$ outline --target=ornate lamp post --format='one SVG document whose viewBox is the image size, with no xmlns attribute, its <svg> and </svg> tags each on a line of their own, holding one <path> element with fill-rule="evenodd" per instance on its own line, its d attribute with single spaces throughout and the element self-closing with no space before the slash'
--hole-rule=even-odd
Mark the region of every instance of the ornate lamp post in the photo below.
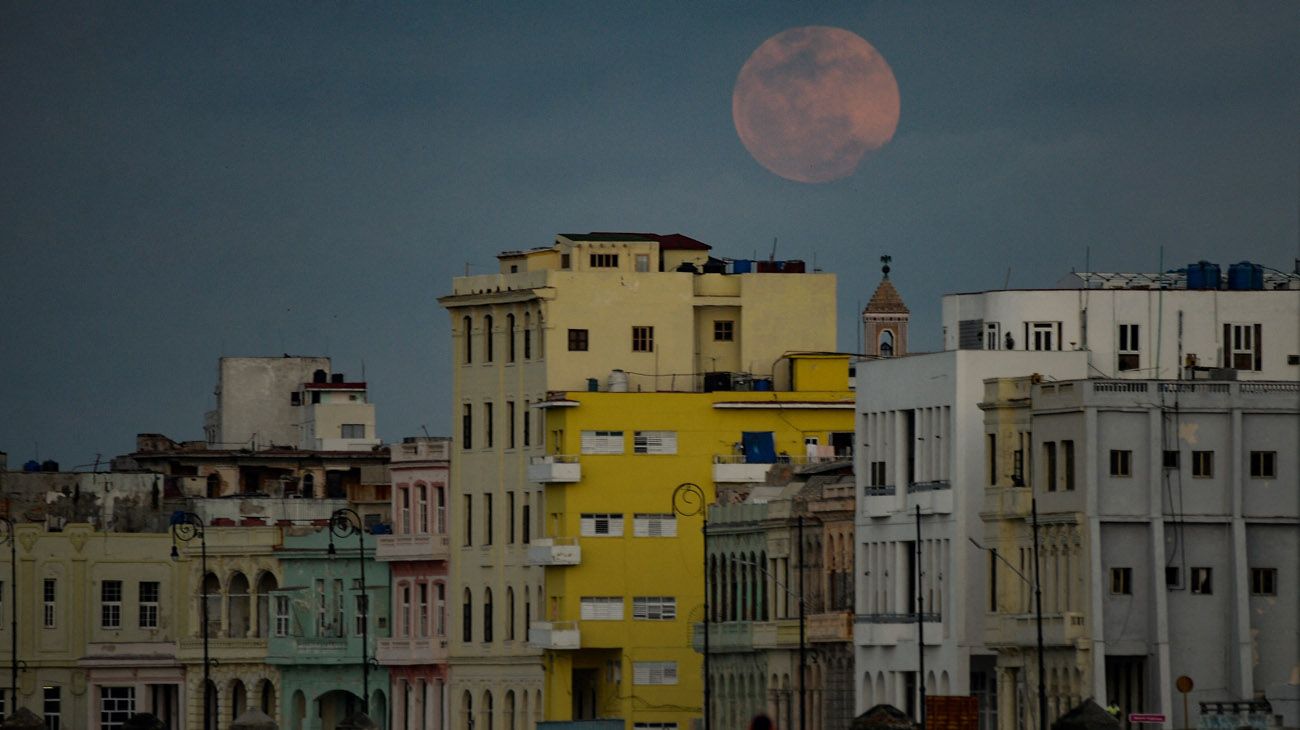
<svg viewBox="0 0 1300 730">
<path fill-rule="evenodd" d="M 362 714 L 369 718 L 369 668 L 368 643 L 368 611 L 369 597 L 365 577 L 364 532 L 362 518 L 354 511 L 346 507 L 333 511 L 330 518 L 328 555 L 332 559 L 338 554 L 334 542 L 334 537 L 345 538 L 355 534 L 358 540 L 358 561 L 360 574 L 361 598 L 359 605 L 359 617 L 361 621 L 362 633 L 361 659 L 363 680 Z"/>
<path fill-rule="evenodd" d="M 171 557 L 174 561 L 179 559 L 177 540 L 188 542 L 196 538 L 200 541 L 201 567 L 201 616 L 203 659 L 203 722 L 204 730 L 212 730 L 213 720 L 211 710 L 212 704 L 210 676 L 208 596 L 205 525 L 201 517 L 192 512 L 178 511 L 173 513 L 170 521 L 173 543 L 171 550 Z"/>
<path fill-rule="evenodd" d="M 10 701 L 13 705 L 13 709 L 17 709 L 18 696 L 17 694 L 19 667 L 18 652 L 19 635 L 18 628 L 17 576 L 15 523 L 8 517 L 0 516 L 0 545 L 7 541 L 10 547 L 11 567 L 11 577 L 10 581 L 11 593 L 11 678 Z"/>
<path fill-rule="evenodd" d="M 672 493 L 672 510 L 675 515 L 687 516 L 702 515 L 702 567 L 704 592 L 703 609 L 703 671 L 704 677 L 703 730 L 710 730 L 711 688 L 711 679 L 709 671 L 709 578 L 707 545 L 708 531 L 707 506 L 705 492 L 699 485 L 690 482 L 680 484 Z"/>
</svg>

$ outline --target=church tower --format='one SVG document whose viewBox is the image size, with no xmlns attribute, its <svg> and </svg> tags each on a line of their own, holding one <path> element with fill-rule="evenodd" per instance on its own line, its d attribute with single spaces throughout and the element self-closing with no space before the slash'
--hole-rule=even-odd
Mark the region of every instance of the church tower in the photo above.
<svg viewBox="0 0 1300 730">
<path fill-rule="evenodd" d="M 892 357 L 905 355 L 907 351 L 907 335 L 910 312 L 889 278 L 891 256 L 881 256 L 883 278 L 862 314 L 864 355 L 878 357 Z"/>
</svg>

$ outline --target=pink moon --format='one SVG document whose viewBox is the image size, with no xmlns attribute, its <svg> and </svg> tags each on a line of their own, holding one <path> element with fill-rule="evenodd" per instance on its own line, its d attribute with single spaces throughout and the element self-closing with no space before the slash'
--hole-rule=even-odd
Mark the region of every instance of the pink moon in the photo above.
<svg viewBox="0 0 1300 730">
<path fill-rule="evenodd" d="M 781 177 L 805 183 L 822 183 L 852 175 L 864 156 L 882 147 L 892 139 L 898 124 L 900 105 L 897 82 L 889 65 L 870 43 L 850 31 L 832 27 L 811 26 L 788 29 L 768 39 L 755 50 L 739 72 L 731 103 L 735 127 L 744 146 L 761 165 Z"/>
</svg>

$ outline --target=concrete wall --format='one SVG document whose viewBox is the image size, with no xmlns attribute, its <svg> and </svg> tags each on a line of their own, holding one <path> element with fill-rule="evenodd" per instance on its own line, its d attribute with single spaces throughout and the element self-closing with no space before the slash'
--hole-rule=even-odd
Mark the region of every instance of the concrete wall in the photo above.
<svg viewBox="0 0 1300 730">
<path fill-rule="evenodd" d="M 271 445 L 293 446 L 299 443 L 300 435 L 298 429 L 300 418 L 299 409 L 291 404 L 291 394 L 304 383 L 311 381 L 314 371 L 320 369 L 330 373 L 330 359 L 323 357 L 222 357 L 218 363 L 217 412 L 212 421 L 213 432 L 209 434 L 209 442 L 221 447 L 235 448 L 250 445 L 254 448 L 264 448 Z"/>
</svg>

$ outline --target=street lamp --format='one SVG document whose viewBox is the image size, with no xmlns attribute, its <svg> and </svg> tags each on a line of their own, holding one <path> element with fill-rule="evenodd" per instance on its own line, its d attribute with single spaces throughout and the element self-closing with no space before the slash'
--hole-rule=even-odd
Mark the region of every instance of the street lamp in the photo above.
<svg viewBox="0 0 1300 730">
<path fill-rule="evenodd" d="M 333 537 L 346 538 L 355 534 L 358 540 L 358 557 L 361 591 L 361 598 L 358 608 L 362 631 L 361 660 L 363 677 L 362 714 L 369 721 L 369 668 L 368 645 L 368 606 L 369 600 L 365 576 L 365 554 L 363 521 L 356 512 L 348 508 L 339 508 L 330 515 L 328 552 L 329 559 L 335 559 L 337 552 Z M 359 727 L 363 726 L 357 722 L 360 718 L 353 717 L 353 722 Z"/>
<path fill-rule="evenodd" d="M 177 511 L 172 514 L 170 522 L 173 544 L 171 550 L 171 560 L 179 560 L 177 541 L 188 542 L 196 538 L 200 540 L 201 562 L 201 616 L 203 659 L 203 722 L 204 730 L 212 730 L 213 719 L 210 677 L 208 594 L 205 525 L 201 517 L 194 513 L 185 511 Z"/>
<path fill-rule="evenodd" d="M 13 705 L 13 709 L 17 709 L 18 697 L 17 691 L 19 670 L 18 649 L 19 638 L 18 629 L 17 575 L 15 523 L 8 516 L 0 516 L 0 545 L 6 541 L 10 544 L 11 564 L 11 652 L 11 701 Z"/>
<path fill-rule="evenodd" d="M 1035 594 L 1035 612 L 1037 636 L 1038 694 L 1040 730 L 1046 730 L 1047 702 L 1045 679 L 1045 671 L 1041 582 L 1039 578 L 1039 548 L 1036 498 L 1031 500 L 1031 519 L 1033 542 L 1034 577 L 1031 581 L 1013 565 L 998 553 L 997 549 L 983 546 L 973 538 L 968 537 L 971 543 L 981 550 L 989 551 L 995 560 L 1001 561 L 1023 582 L 1032 588 Z"/>
<path fill-rule="evenodd" d="M 709 578 L 707 545 L 708 533 L 708 517 L 705 491 L 699 485 L 687 482 L 677 486 L 672 495 L 672 508 L 674 515 L 693 516 L 698 514 L 702 516 L 702 567 L 704 592 L 703 605 L 703 670 L 704 678 L 703 717 L 703 730 L 710 730 L 711 688 L 711 679 L 709 671 Z"/>
</svg>

